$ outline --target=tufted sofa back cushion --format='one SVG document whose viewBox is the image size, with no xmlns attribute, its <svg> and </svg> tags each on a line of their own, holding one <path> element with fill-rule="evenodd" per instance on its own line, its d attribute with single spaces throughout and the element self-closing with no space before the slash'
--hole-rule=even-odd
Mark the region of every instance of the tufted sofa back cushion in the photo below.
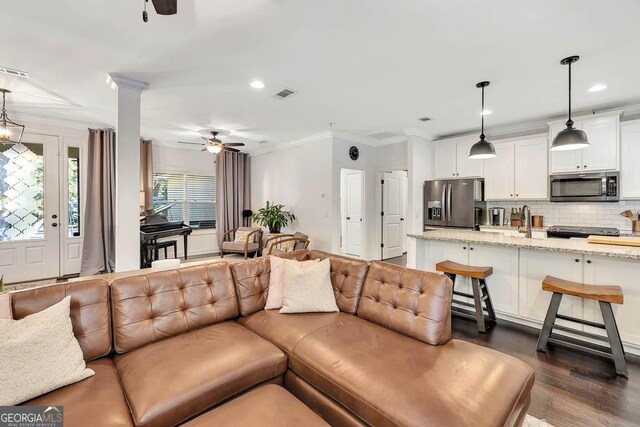
<svg viewBox="0 0 640 427">
<path fill-rule="evenodd" d="M 233 264 L 232 267 L 238 300 L 240 315 L 245 316 L 263 309 L 265 307 L 270 277 L 270 264 L 268 256 Z"/>
<path fill-rule="evenodd" d="M 13 318 L 17 320 L 41 311 L 59 302 L 68 295 L 71 297 L 70 315 L 74 334 L 77 339 L 82 350 L 85 361 L 89 361 L 109 354 L 112 348 L 111 335 L 111 319 L 109 303 L 109 284 L 103 280 L 87 280 L 73 283 L 51 285 L 12 293 L 12 306 Z"/>
<path fill-rule="evenodd" d="M 358 304 L 369 265 L 367 261 L 359 260 L 335 255 L 320 251 L 314 250 L 310 252 L 310 260 L 330 258 L 331 268 L 331 279 L 337 304 L 340 311 L 351 314 L 355 314 L 357 310 Z"/>
<path fill-rule="evenodd" d="M 124 353 L 149 343 L 194 329 L 234 318 L 238 312 L 234 283 L 229 265 L 224 261 L 210 264 L 125 278 L 115 281 L 111 286 L 111 294 L 113 315 L 115 348 L 118 353 Z"/>
<path fill-rule="evenodd" d="M 451 311 L 452 281 L 444 275 L 409 269 L 387 263 L 377 261 L 372 263 L 367 276 L 358 309 L 358 316 L 362 318 L 429 344 L 436 345 L 445 343 L 451 339 Z"/>
</svg>

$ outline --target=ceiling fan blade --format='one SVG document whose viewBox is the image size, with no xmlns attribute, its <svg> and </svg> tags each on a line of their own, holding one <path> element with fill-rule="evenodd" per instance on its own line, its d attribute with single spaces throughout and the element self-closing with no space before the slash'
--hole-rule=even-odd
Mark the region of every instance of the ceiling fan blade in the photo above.
<svg viewBox="0 0 640 427">
<path fill-rule="evenodd" d="M 234 148 L 226 147 L 228 146 L 223 146 L 223 150 L 224 149 L 228 151 L 235 152 L 240 152 L 240 150 Z"/>
<path fill-rule="evenodd" d="M 211 138 L 203 137 L 201 137 L 204 141 L 208 142 L 212 139 Z"/>
<path fill-rule="evenodd" d="M 245 144 L 243 143 L 224 143 L 223 145 L 230 147 L 237 146 L 245 146 Z"/>
<path fill-rule="evenodd" d="M 151 0 L 157 13 L 161 15 L 172 15 L 177 13 L 177 0 Z"/>
<path fill-rule="evenodd" d="M 202 152 L 203 151 L 207 151 L 207 148 L 206 147 L 200 150 Z"/>
</svg>

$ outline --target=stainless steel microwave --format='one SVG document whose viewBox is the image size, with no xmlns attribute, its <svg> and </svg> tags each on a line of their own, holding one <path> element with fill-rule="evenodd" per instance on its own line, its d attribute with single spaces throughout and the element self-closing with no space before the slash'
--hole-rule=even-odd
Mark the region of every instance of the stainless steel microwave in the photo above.
<svg viewBox="0 0 640 427">
<path fill-rule="evenodd" d="M 601 173 L 582 173 L 562 175 L 550 175 L 550 202 L 614 202 L 620 200 L 619 191 L 620 185 L 618 172 L 605 172 Z"/>
</svg>

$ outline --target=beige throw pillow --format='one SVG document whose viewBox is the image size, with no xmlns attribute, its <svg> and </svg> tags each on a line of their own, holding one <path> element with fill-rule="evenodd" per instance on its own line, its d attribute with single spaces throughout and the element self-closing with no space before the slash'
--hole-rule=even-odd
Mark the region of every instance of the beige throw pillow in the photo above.
<svg viewBox="0 0 640 427">
<path fill-rule="evenodd" d="M 71 297 L 67 296 L 60 302 L 42 311 L 28 316 L 20 320 L 0 320 L 0 406 L 16 405 L 59 388 L 95 375 L 94 371 L 86 367 L 81 348 L 73 333 L 70 315 L 70 305 Z"/>
<path fill-rule="evenodd" d="M 269 288 L 267 296 L 267 300 L 265 306 L 265 310 L 274 309 L 280 309 L 283 305 L 284 281 L 284 268 L 285 263 L 289 263 L 300 269 L 307 269 L 319 262 L 319 259 L 315 260 L 305 261 L 300 262 L 295 260 L 289 260 L 274 256 L 270 256 L 270 271 Z"/>
<path fill-rule="evenodd" d="M 327 258 L 306 269 L 300 269 L 296 265 L 289 263 L 284 263 L 284 290 L 283 305 L 280 313 L 332 312 L 339 311 L 336 302 L 330 275 L 330 259 Z"/>
<path fill-rule="evenodd" d="M 236 230 L 235 235 L 234 242 L 246 242 L 249 234 L 250 233 L 254 230 Z M 254 237 L 252 235 L 252 241 Z"/>
</svg>

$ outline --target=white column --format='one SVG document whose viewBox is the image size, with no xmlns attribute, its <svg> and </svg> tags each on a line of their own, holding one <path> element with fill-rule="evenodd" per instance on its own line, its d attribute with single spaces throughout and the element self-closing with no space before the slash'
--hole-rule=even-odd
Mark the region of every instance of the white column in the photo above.
<svg viewBox="0 0 640 427">
<path fill-rule="evenodd" d="M 117 99 L 116 138 L 116 192 L 115 215 L 115 264 L 116 272 L 127 271 L 139 269 L 140 263 L 139 218 L 140 208 L 139 204 L 140 196 L 140 134 L 141 94 L 149 85 L 145 82 L 117 74 L 109 74 L 116 87 Z"/>
</svg>

